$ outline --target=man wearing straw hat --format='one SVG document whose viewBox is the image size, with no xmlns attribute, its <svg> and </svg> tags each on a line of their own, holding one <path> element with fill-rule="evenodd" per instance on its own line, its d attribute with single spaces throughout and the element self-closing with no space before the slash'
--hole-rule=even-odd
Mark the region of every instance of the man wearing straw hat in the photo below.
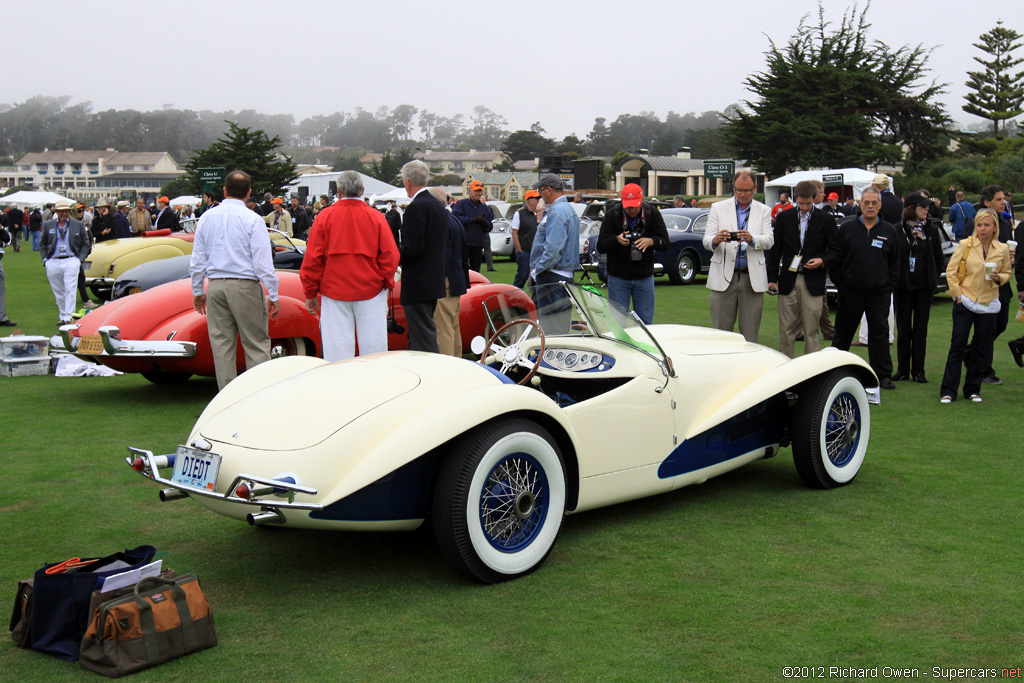
<svg viewBox="0 0 1024 683">
<path fill-rule="evenodd" d="M 41 239 L 41 254 L 51 288 L 54 294 L 59 314 L 58 326 L 70 323 L 75 306 L 75 297 L 79 271 L 90 250 L 90 243 L 85 226 L 81 221 L 70 218 L 72 205 L 70 201 L 62 198 L 56 202 L 55 210 L 56 216 L 44 224 Z"/>
</svg>

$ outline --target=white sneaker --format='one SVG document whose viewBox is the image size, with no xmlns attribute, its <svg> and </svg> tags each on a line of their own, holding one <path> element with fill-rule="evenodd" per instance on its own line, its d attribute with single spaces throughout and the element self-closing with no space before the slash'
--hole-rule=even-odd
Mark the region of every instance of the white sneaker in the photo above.
<svg viewBox="0 0 1024 683">
<path fill-rule="evenodd" d="M 940 403 L 943 404 L 949 404 L 953 401 L 952 400 L 949 396 L 944 396 L 940 398 Z"/>
<path fill-rule="evenodd" d="M 976 395 L 971 395 L 970 398 L 971 402 L 980 403 L 981 403 L 983 399 L 980 395 L 974 394 Z"/>
<path fill-rule="evenodd" d="M 101 305 L 90 301 L 88 301 L 83 303 L 83 307 L 89 309 L 95 309 L 99 307 Z"/>
</svg>

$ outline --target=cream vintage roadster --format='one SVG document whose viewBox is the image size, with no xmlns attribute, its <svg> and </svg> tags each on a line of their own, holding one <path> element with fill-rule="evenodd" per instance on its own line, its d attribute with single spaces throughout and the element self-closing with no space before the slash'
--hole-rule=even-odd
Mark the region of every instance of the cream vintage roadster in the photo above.
<svg viewBox="0 0 1024 683">
<path fill-rule="evenodd" d="M 183 445 L 167 456 L 131 446 L 128 463 L 162 486 L 161 499 L 189 498 L 217 513 L 253 524 L 341 530 L 409 530 L 430 519 L 442 551 L 463 574 L 487 584 L 533 572 L 551 552 L 566 515 L 683 488 L 791 447 L 797 472 L 808 486 L 829 489 L 849 484 L 860 470 L 868 447 L 870 427 L 869 395 L 877 395 L 878 380 L 863 360 L 847 352 L 828 350 L 792 359 L 731 333 L 680 325 L 645 325 L 592 289 L 559 284 L 533 290 L 536 308 L 525 314 L 502 293 L 484 301 L 492 328 L 490 340 L 477 339 L 478 361 L 403 350 L 333 363 L 313 357 L 288 357 L 269 361 L 239 376 L 208 404 Z M 302 429 L 281 429 L 278 422 L 259 419 L 267 405 L 303 405 Z"/>
</svg>

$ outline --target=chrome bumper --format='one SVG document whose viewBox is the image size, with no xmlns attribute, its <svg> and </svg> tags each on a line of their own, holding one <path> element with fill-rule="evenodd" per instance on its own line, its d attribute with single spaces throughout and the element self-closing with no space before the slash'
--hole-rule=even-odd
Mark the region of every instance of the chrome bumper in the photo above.
<svg viewBox="0 0 1024 683">
<path fill-rule="evenodd" d="M 223 493 L 183 485 L 160 476 L 158 471 L 161 466 L 172 467 L 176 455 L 155 456 L 151 451 L 128 447 L 131 457 L 124 458 L 128 465 L 143 476 L 167 487 L 160 492 L 161 500 L 165 501 L 187 497 L 201 497 L 238 505 L 258 507 L 261 511 L 247 515 L 249 523 L 254 525 L 271 522 L 280 523 L 286 521 L 282 510 L 323 510 L 323 504 L 294 502 L 295 494 L 316 495 L 318 490 L 293 483 L 246 474 L 238 474 Z M 235 494 L 239 486 L 244 483 L 251 489 L 251 498 L 242 498 Z M 133 465 L 136 459 L 142 459 L 143 469 L 137 471 Z"/>
<path fill-rule="evenodd" d="M 115 278 L 99 277 L 85 277 L 85 283 L 87 286 L 102 287 L 112 287 L 115 281 Z"/>
<path fill-rule="evenodd" d="M 152 358 L 190 358 L 196 355 L 197 344 L 193 342 L 183 342 L 170 340 L 158 341 L 123 340 L 120 336 L 120 329 L 115 326 L 102 326 L 97 330 L 103 345 L 103 351 L 99 356 L 140 356 Z M 51 348 L 58 352 L 62 351 L 77 354 L 80 338 L 72 336 L 71 332 L 79 328 L 78 324 L 70 324 L 59 327 L 60 335 L 52 338 L 50 342 Z M 91 357 L 97 354 L 87 354 Z"/>
</svg>

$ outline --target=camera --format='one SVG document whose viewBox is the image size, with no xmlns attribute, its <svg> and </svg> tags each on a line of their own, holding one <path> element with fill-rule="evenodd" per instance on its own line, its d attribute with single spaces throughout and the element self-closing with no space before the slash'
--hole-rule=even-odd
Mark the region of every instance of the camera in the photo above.
<svg viewBox="0 0 1024 683">
<path fill-rule="evenodd" d="M 633 261 L 641 261 L 643 257 L 642 253 L 636 245 L 637 240 L 641 238 L 641 233 L 627 231 L 623 234 L 630 242 L 630 259 Z"/>
<path fill-rule="evenodd" d="M 731 231 L 729 234 L 729 241 L 739 241 L 738 231 Z"/>
</svg>

